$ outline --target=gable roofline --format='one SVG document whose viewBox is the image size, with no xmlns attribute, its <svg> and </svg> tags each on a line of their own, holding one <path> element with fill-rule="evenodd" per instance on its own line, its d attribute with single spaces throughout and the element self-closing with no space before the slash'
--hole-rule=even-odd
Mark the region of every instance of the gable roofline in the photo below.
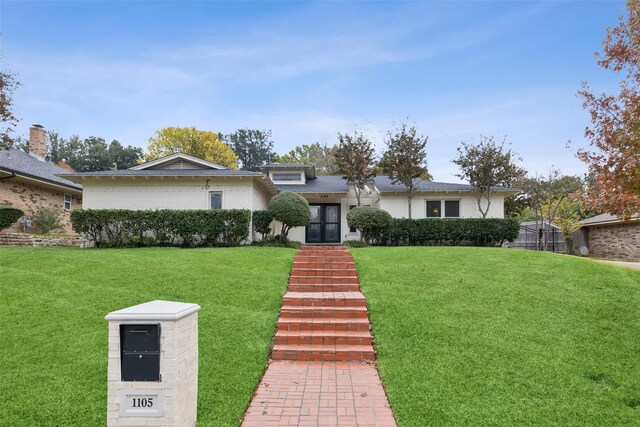
<svg viewBox="0 0 640 427">
<path fill-rule="evenodd" d="M 129 170 L 144 170 L 148 169 L 152 167 L 171 162 L 177 159 L 181 159 L 190 162 L 212 169 L 223 170 L 229 169 L 230 168 L 211 162 L 180 152 L 177 152 L 170 155 L 162 157 L 158 159 L 146 162 L 129 168 Z"/>
</svg>

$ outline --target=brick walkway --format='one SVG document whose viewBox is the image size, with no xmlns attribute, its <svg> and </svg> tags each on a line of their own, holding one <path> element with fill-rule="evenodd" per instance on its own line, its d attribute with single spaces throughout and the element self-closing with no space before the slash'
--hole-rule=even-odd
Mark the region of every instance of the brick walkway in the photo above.
<svg viewBox="0 0 640 427">
<path fill-rule="evenodd" d="M 371 363 L 375 357 L 364 295 L 360 291 L 355 265 L 347 247 L 302 247 L 296 255 L 289 282 L 288 292 L 284 296 L 270 364 L 246 413 L 242 427 L 267 426 L 397 426 L 376 369 Z"/>
</svg>

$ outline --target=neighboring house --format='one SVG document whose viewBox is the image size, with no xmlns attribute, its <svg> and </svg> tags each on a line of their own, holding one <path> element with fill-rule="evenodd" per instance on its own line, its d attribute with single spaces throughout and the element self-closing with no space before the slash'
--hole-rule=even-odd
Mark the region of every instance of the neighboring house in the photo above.
<svg viewBox="0 0 640 427">
<path fill-rule="evenodd" d="M 84 193 L 83 208 L 104 209 L 116 208 L 127 209 L 221 209 L 240 208 L 252 210 L 266 209 L 271 198 L 280 191 L 292 191 L 300 194 L 309 202 L 313 220 L 309 226 L 294 228 L 288 236 L 293 240 L 308 243 L 336 243 L 359 238 L 357 231 L 347 227 L 346 213 L 357 204 L 354 187 L 338 176 L 316 176 L 314 165 L 278 163 L 262 166 L 262 173 L 234 170 L 177 152 L 172 155 L 125 170 L 82 173 L 63 173 L 58 176 L 83 185 Z M 413 201 L 413 217 L 481 217 L 471 185 L 424 182 L 419 183 Z M 387 210 L 395 217 L 407 217 L 407 198 L 402 185 L 393 185 L 387 177 L 376 177 L 361 191 L 361 205 L 378 207 Z M 495 189 L 488 217 L 503 218 L 504 198 L 515 193 L 513 189 Z"/>
<path fill-rule="evenodd" d="M 582 221 L 582 226 L 581 231 L 590 256 L 625 260 L 640 261 L 640 217 L 636 215 L 625 221 L 616 216 L 608 214 L 602 214 Z"/>
<path fill-rule="evenodd" d="M 60 209 L 64 233 L 72 233 L 70 218 L 70 209 L 82 207 L 82 186 L 61 177 L 58 175 L 69 173 L 66 169 L 44 161 L 46 150 L 46 140 L 45 129 L 39 125 L 34 125 L 30 128 L 29 153 L 15 149 L 0 151 L 0 205 L 6 205 L 18 208 L 25 212 L 25 217 L 29 218 L 42 206 L 52 206 Z M 23 231 L 23 225 L 18 222 L 8 229 L 14 231 Z"/>
</svg>

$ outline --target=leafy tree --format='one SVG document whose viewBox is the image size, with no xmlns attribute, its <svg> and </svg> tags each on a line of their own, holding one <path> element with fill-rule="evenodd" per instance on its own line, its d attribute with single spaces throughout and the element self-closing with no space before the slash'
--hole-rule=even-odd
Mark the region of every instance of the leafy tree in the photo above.
<svg viewBox="0 0 640 427">
<path fill-rule="evenodd" d="M 389 176 L 394 184 L 402 183 L 406 188 L 408 203 L 408 216 L 412 219 L 412 200 L 417 186 L 420 180 L 430 178 L 427 168 L 426 159 L 426 145 L 429 137 L 418 136 L 415 126 L 409 128 L 403 123 L 400 127 L 388 132 L 388 137 L 386 141 L 387 148 L 383 155 L 379 165 L 382 171 Z"/>
<path fill-rule="evenodd" d="M 564 237 L 566 245 L 566 250 L 568 254 L 574 253 L 573 240 L 573 234 L 582 227 L 580 213 L 582 209 L 582 203 L 575 197 L 571 197 L 563 200 L 559 205 L 554 218 L 553 219 L 554 224 L 556 224 L 562 233 Z"/>
<path fill-rule="evenodd" d="M 63 162 L 80 172 L 121 169 L 126 169 L 136 165 L 142 157 L 142 150 L 138 147 L 129 146 L 125 147 L 115 139 L 108 145 L 103 138 L 92 136 L 82 140 L 78 135 L 73 135 L 67 140 L 61 137 L 55 132 L 48 132 L 48 151 L 46 159 L 51 162 L 56 164 Z"/>
<path fill-rule="evenodd" d="M 287 241 L 288 233 L 292 227 L 305 226 L 309 224 L 311 219 L 310 207 L 307 201 L 299 194 L 292 192 L 282 192 L 272 198 L 269 203 L 268 208 L 268 213 L 271 218 L 282 223 L 281 236 L 281 241 Z"/>
<path fill-rule="evenodd" d="M 582 88 L 577 94 L 582 98 L 584 108 L 590 113 L 592 126 L 585 129 L 585 136 L 594 150 L 580 149 L 577 156 L 588 165 L 589 171 L 594 176 L 594 183 L 588 186 L 584 194 L 584 201 L 589 208 L 627 218 L 640 211 L 640 41 L 640 0 L 629 0 L 627 4 L 628 16 L 626 22 L 622 16 L 617 27 L 607 29 L 607 34 L 603 41 L 603 52 L 597 54 L 599 66 L 617 73 L 626 72 L 626 77 L 621 80 L 619 93 L 614 95 L 596 95 L 591 92 L 587 83 L 583 81 Z"/>
<path fill-rule="evenodd" d="M 357 200 L 357 206 L 360 206 L 360 200 L 361 190 L 369 179 L 375 176 L 376 172 L 374 162 L 375 161 L 374 150 L 372 142 L 361 132 L 355 132 L 353 135 L 338 133 L 338 140 L 339 142 L 334 154 L 335 164 L 338 173 L 342 175 L 345 180 L 354 186 Z"/>
<path fill-rule="evenodd" d="M 336 163 L 335 155 L 337 150 L 337 146 L 330 146 L 316 142 L 315 143 L 298 146 L 284 155 L 275 157 L 275 161 L 282 163 L 302 163 L 315 165 L 317 175 L 336 175 L 340 173 Z"/>
<path fill-rule="evenodd" d="M 126 169 L 137 165 L 142 158 L 142 149 L 134 146 L 123 146 L 119 141 L 115 140 L 108 144 L 103 138 L 92 136 L 82 139 L 77 135 L 73 135 L 67 139 L 63 138 L 56 131 L 47 131 L 47 151 L 45 161 L 55 164 L 65 163 L 78 172 L 84 172 L 121 169 Z M 28 142 L 18 137 L 14 146 L 28 153 Z"/>
<path fill-rule="evenodd" d="M 505 149 L 505 139 L 501 144 L 496 143 L 494 137 L 480 136 L 480 142 L 476 145 L 464 142 L 457 148 L 458 157 L 451 162 L 459 166 L 461 172 L 456 176 L 469 182 L 475 189 L 475 193 L 478 209 L 485 219 L 491 205 L 491 195 L 496 187 L 509 187 L 516 180 L 524 177 L 526 173 L 524 169 L 516 165 L 517 155 L 510 149 Z"/>
<path fill-rule="evenodd" d="M 557 216 L 560 208 L 565 201 L 582 189 L 583 183 L 579 177 L 562 175 L 559 170 L 551 169 L 547 177 L 539 176 L 522 179 L 518 184 L 528 198 L 530 206 L 535 211 L 535 217 L 552 223 Z M 545 232 L 541 250 L 546 248 L 547 244 Z"/>
<path fill-rule="evenodd" d="M 14 143 L 14 139 L 9 135 L 17 125 L 18 120 L 13 111 L 13 93 L 20 84 L 15 78 L 14 75 L 7 71 L 0 71 L 0 121 L 3 123 L 0 127 L 0 149 L 8 149 L 12 147 Z"/>
<path fill-rule="evenodd" d="M 237 169 L 237 164 L 238 158 L 230 146 L 221 141 L 219 134 L 209 131 L 203 131 L 199 130 L 194 127 L 168 127 L 163 129 L 156 131 L 155 136 L 150 138 L 144 158 L 148 161 L 153 160 L 179 152 L 186 154 L 228 167 L 232 169 Z"/>
<path fill-rule="evenodd" d="M 243 170 L 252 171 L 260 171 L 260 167 L 269 162 L 271 158 L 275 157 L 273 150 L 272 132 L 268 130 L 238 129 L 234 133 L 227 135 L 225 139 L 230 145 L 240 161 Z"/>
</svg>

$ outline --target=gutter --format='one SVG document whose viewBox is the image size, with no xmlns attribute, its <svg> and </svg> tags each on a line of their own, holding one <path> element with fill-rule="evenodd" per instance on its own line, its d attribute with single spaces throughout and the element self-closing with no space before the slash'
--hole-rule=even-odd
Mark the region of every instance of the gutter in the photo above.
<svg viewBox="0 0 640 427">
<path fill-rule="evenodd" d="M 4 177 L 0 177 L 0 181 L 11 179 L 16 177 L 17 176 L 15 172 L 14 173 L 12 170 L 11 175 Z"/>
</svg>

